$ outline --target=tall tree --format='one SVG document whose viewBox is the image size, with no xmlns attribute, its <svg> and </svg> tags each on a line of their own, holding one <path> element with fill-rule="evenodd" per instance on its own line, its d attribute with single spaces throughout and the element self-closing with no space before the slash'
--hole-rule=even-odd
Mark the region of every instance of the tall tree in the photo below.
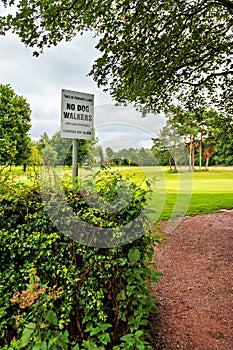
<svg viewBox="0 0 233 350">
<path fill-rule="evenodd" d="M 12 88 L 8 85 L 0 84 L 0 134 L 1 142 L 0 155 L 0 159 L 2 163 L 7 163 L 11 164 L 15 163 L 17 165 L 26 163 L 26 161 L 30 155 L 30 138 L 28 135 L 31 126 L 30 123 L 31 119 L 30 118 L 31 113 L 30 106 L 23 97 L 16 94 Z"/>
<path fill-rule="evenodd" d="M 45 165 L 46 165 L 48 169 L 49 169 L 56 164 L 57 160 L 57 154 L 56 152 L 50 144 L 47 144 L 43 150 L 42 156 L 44 166 Z"/>
<path fill-rule="evenodd" d="M 41 154 L 42 154 L 43 151 L 46 146 L 49 142 L 49 137 L 45 131 L 40 137 L 38 141 L 35 142 L 36 147 L 37 147 Z"/>
<path fill-rule="evenodd" d="M 72 164 L 72 140 L 67 138 L 61 138 L 59 130 L 58 132 L 54 134 L 48 142 L 53 148 L 57 155 L 56 163 L 59 165 L 67 165 L 71 166 Z M 95 137 L 93 140 L 89 140 L 79 139 L 78 142 L 78 163 L 80 164 L 89 163 L 91 159 L 92 155 L 92 151 L 95 144 L 96 144 L 97 140 Z"/>
<path fill-rule="evenodd" d="M 189 166 L 190 170 L 194 170 L 194 166 L 195 166 L 194 162 L 195 150 L 195 138 L 197 135 L 198 131 L 196 110 L 190 109 L 192 110 L 184 109 L 183 107 L 179 106 L 171 106 L 171 107 L 168 112 L 167 115 L 169 119 L 168 124 L 172 125 L 180 136 L 188 137 L 189 139 Z"/>
<path fill-rule="evenodd" d="M 214 133 L 216 133 L 217 125 L 218 121 L 221 117 L 217 112 L 216 110 L 211 109 L 207 109 L 203 107 L 198 109 L 194 112 L 196 112 L 195 117 L 196 117 L 198 134 L 199 140 L 199 168 L 201 171 L 202 165 L 203 145 L 203 141 L 204 142 L 206 138 L 207 140 L 211 138 Z M 208 146 L 209 149 L 208 154 L 211 156 L 213 152 L 213 148 L 209 145 Z M 212 150 L 210 153 L 210 149 Z"/>
<path fill-rule="evenodd" d="M 140 160 L 139 151 L 134 149 L 135 148 L 130 147 L 128 150 L 127 159 L 129 165 L 140 165 Z"/>
<path fill-rule="evenodd" d="M 163 129 L 162 129 L 156 138 L 152 138 L 153 142 L 152 151 L 155 158 L 156 165 L 162 165 L 160 166 L 169 165 L 171 172 L 172 170 L 171 157 L 166 140 L 164 132 L 166 131 Z"/>
<path fill-rule="evenodd" d="M 214 148 L 214 155 L 210 158 L 215 164 L 220 165 L 233 165 L 233 122 L 232 118 L 221 115 L 215 119 L 215 128 L 214 132 L 211 136 L 211 139 L 207 139 L 206 147 L 208 150 L 208 146 Z"/>
<path fill-rule="evenodd" d="M 173 172 L 177 172 L 178 159 L 179 157 L 179 161 L 183 162 L 185 159 L 181 159 L 186 157 L 183 157 L 183 147 L 181 137 L 176 127 L 170 123 L 167 123 L 167 125 L 161 129 L 159 135 L 155 138 L 151 138 L 154 142 L 152 148 L 154 155 L 157 156 L 158 161 L 160 157 L 164 162 L 164 157 L 167 157 L 170 168 L 171 171 L 172 169 L 172 158 L 174 165 Z"/>
<path fill-rule="evenodd" d="M 124 148 L 118 151 L 118 155 L 122 161 L 122 165 L 126 165 L 128 164 L 130 165 L 132 158 L 133 157 L 129 157 L 130 151 L 128 149 Z"/>
<path fill-rule="evenodd" d="M 111 162 L 111 160 L 112 160 L 114 155 L 114 151 L 109 147 L 108 146 L 105 150 L 105 153 L 108 161 Z"/>
<path fill-rule="evenodd" d="M 42 158 L 40 152 L 38 148 L 35 144 L 36 143 L 31 142 L 31 152 L 30 156 L 28 160 L 28 165 L 30 165 L 34 168 L 33 169 L 35 173 L 38 167 L 39 167 L 42 162 Z"/>
<path fill-rule="evenodd" d="M 104 157 L 104 153 L 102 148 L 101 145 L 96 145 L 93 150 L 93 152 L 92 152 L 95 159 L 98 165 L 103 165 L 105 162 Z"/>
<path fill-rule="evenodd" d="M 5 15 L 0 18 L 0 33 L 4 34 L 10 29 L 17 33 L 26 45 L 39 48 L 34 51 L 35 56 L 45 46 L 55 45 L 64 39 L 69 41 L 79 32 L 89 29 L 93 30 L 101 37 L 97 46 L 101 54 L 95 63 L 91 72 L 98 85 L 105 85 L 115 99 L 120 102 L 132 102 L 138 105 L 157 111 L 166 108 L 168 104 L 172 103 L 174 98 L 196 101 L 208 97 L 211 103 L 218 105 L 224 112 L 233 113 L 232 101 L 233 95 L 233 63 L 232 59 L 233 53 L 232 28 L 233 22 L 233 0 L 191 0 L 187 1 L 175 0 L 142 0 L 107 0 L 103 1 L 95 0 L 55 0 L 47 1 L 3 0 L 5 6 L 11 6 L 17 4 L 17 10 L 15 14 Z"/>
<path fill-rule="evenodd" d="M 217 125 L 219 125 L 218 118 L 220 121 L 222 117 L 215 109 L 209 109 L 205 106 L 197 107 L 188 106 L 187 104 L 186 108 L 182 106 L 173 106 L 168 110 L 167 116 L 169 119 L 169 123 L 173 125 L 177 129 L 181 136 L 188 137 L 189 139 L 189 164 L 190 170 L 194 170 L 195 164 L 195 149 L 197 149 L 199 143 L 199 167 L 201 170 L 202 164 L 202 157 L 204 149 L 203 148 L 203 142 L 208 140 L 217 130 Z M 211 146 L 212 152 L 207 153 L 212 155 L 213 151 L 213 147 Z M 225 117 L 225 119 L 229 120 L 229 117 Z M 209 143 L 207 148 L 210 147 Z"/>
</svg>

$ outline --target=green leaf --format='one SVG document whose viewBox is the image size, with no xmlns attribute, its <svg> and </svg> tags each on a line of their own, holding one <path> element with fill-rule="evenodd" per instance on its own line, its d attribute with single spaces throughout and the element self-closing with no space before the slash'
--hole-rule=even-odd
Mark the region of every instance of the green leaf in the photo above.
<svg viewBox="0 0 233 350">
<path fill-rule="evenodd" d="M 126 334 L 119 339 L 127 342 L 128 342 L 132 339 L 133 335 L 131 334 Z"/>
<path fill-rule="evenodd" d="M 90 333 L 90 336 L 93 336 L 99 333 L 99 332 L 102 330 L 98 327 L 95 328 L 94 327 Z"/>
<path fill-rule="evenodd" d="M 137 332 L 136 330 L 135 337 L 137 337 L 137 338 L 142 336 L 143 335 L 143 331 L 142 330 L 138 330 Z"/>
<path fill-rule="evenodd" d="M 163 276 L 163 273 L 159 272 L 154 272 L 150 279 L 152 281 L 150 282 L 158 283 L 158 279 L 157 276 Z"/>
<path fill-rule="evenodd" d="M 58 320 L 55 312 L 51 310 L 47 313 L 46 318 L 46 319 L 50 324 L 54 325 L 58 325 Z"/>
<path fill-rule="evenodd" d="M 140 252 L 137 248 L 133 248 L 129 250 L 128 255 L 129 260 L 131 264 L 135 264 L 140 258 Z"/>
<path fill-rule="evenodd" d="M 33 346 L 32 350 L 41 350 L 41 344 L 37 344 Z"/>
<path fill-rule="evenodd" d="M 139 342 L 141 343 L 136 343 L 136 349 L 139 350 L 145 350 L 145 346 L 144 342 Z"/>
<path fill-rule="evenodd" d="M 31 322 L 32 323 L 30 323 L 26 325 L 21 338 L 21 347 L 23 347 L 27 346 L 30 341 L 31 336 L 34 332 L 36 328 L 36 324 Z"/>
<path fill-rule="evenodd" d="M 100 327 L 102 331 L 106 331 L 105 330 L 112 327 L 112 325 L 108 323 L 104 323 L 106 324 L 102 324 Z"/>
<path fill-rule="evenodd" d="M 7 309 L 5 307 L 1 307 L 0 310 L 0 318 L 6 315 L 7 313 L 5 310 Z"/>
<path fill-rule="evenodd" d="M 43 341 L 42 343 L 34 345 L 32 349 L 33 350 L 47 350 L 48 349 L 47 342 Z"/>
<path fill-rule="evenodd" d="M 120 293 L 119 292 L 117 296 L 116 297 L 117 302 L 118 301 L 122 300 L 126 300 L 125 290 L 124 292 L 123 288 Z"/>
<path fill-rule="evenodd" d="M 110 340 L 110 335 L 108 333 L 104 333 L 99 336 L 99 340 L 104 344 L 107 345 L 105 344 L 110 343 L 111 339 Z"/>
</svg>

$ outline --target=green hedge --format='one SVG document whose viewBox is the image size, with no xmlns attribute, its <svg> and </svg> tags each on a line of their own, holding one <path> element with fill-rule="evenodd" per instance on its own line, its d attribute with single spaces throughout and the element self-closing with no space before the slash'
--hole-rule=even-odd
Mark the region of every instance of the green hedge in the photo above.
<svg viewBox="0 0 233 350">
<path fill-rule="evenodd" d="M 132 243 L 114 248 L 107 248 L 89 247 L 74 241 L 59 231 L 46 213 L 38 186 L 29 187 L 18 185 L 6 186 L 3 182 L 0 203 L 0 248 L 1 252 L 0 261 L 0 348 L 5 349 L 31 349 L 35 350 L 72 349 L 152 349 L 146 340 L 146 332 L 149 314 L 156 305 L 148 290 L 148 281 L 157 282 L 157 275 L 150 263 L 153 253 L 153 237 L 149 234 L 143 235 Z M 69 205 L 77 210 L 84 206 L 80 191 L 66 189 L 66 194 Z M 132 209 L 136 210 L 145 202 L 145 198 L 136 199 L 130 209 L 133 216 Z M 136 225 L 130 229 L 138 229 Z M 85 209 L 82 213 L 85 217 Z M 139 219 L 143 222 L 144 218 Z"/>
</svg>

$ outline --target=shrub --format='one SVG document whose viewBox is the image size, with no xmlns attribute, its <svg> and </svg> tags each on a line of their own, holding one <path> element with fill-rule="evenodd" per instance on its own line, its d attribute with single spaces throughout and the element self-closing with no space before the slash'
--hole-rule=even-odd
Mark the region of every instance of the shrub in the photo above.
<svg viewBox="0 0 233 350">
<path fill-rule="evenodd" d="M 157 282 L 157 275 L 150 263 L 152 258 L 154 239 L 148 232 L 133 242 L 113 248 L 92 247 L 80 244 L 59 231 L 46 212 L 38 186 L 28 187 L 17 185 L 17 188 L 11 185 L 11 191 L 2 191 L 1 204 L 0 244 L 1 254 L 0 287 L 0 346 L 4 349 L 52 350 L 61 349 L 151 349 L 146 340 L 146 328 L 150 312 L 156 305 L 148 290 L 148 281 Z M 84 201 L 80 188 L 65 190 L 67 200 L 71 208 L 92 224 L 97 220 L 99 226 L 112 222 L 110 226 L 117 230 L 116 220 L 125 223 L 130 218 L 135 217 L 145 203 L 148 190 L 134 184 L 129 185 L 133 188 L 133 199 L 122 217 L 104 214 L 101 218 L 100 209 L 98 213 Z M 116 175 L 107 173 L 106 176 L 110 176 L 113 190 L 103 192 L 111 201 L 117 184 Z M 57 195 L 48 191 L 47 195 L 58 201 Z M 99 177 L 99 192 L 105 187 Z M 130 229 L 138 230 L 139 222 Z M 142 215 L 139 223 L 144 224 L 145 219 Z"/>
</svg>

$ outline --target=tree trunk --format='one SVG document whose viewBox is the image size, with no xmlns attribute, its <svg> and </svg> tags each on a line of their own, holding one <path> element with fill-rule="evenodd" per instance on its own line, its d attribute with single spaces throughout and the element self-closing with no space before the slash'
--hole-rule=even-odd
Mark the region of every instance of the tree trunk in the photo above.
<svg viewBox="0 0 233 350">
<path fill-rule="evenodd" d="M 193 135 L 192 138 L 192 170 L 194 170 L 195 166 L 195 157 L 194 159 L 195 154 L 194 139 Z"/>
<path fill-rule="evenodd" d="M 173 155 L 174 161 L 174 173 L 177 173 L 177 160 L 175 152 L 176 146 L 176 141 L 174 141 L 174 157 Z"/>
<path fill-rule="evenodd" d="M 194 145 L 194 139 L 193 135 L 190 135 L 190 147 L 189 162 L 189 168 L 190 170 L 194 170 L 195 165 L 194 162 L 194 150 L 195 152 Z"/>
<path fill-rule="evenodd" d="M 174 157 L 174 173 L 177 173 L 177 159 L 175 154 Z"/>
<path fill-rule="evenodd" d="M 212 145 L 209 145 L 207 150 L 204 152 L 204 156 L 206 160 L 206 169 L 208 169 L 209 163 L 209 159 L 211 156 L 213 152 L 213 150 L 211 146 Z"/>
<path fill-rule="evenodd" d="M 169 156 L 169 163 L 170 171 L 172 171 L 171 158 L 171 156 Z"/>
<path fill-rule="evenodd" d="M 190 140 L 189 155 L 189 169 L 191 172 L 192 169 L 192 165 L 191 167 L 192 161 L 192 135 L 190 135 Z"/>
<path fill-rule="evenodd" d="M 199 149 L 200 147 L 199 152 L 199 168 L 201 171 L 202 167 L 202 150 L 203 146 L 202 137 L 202 132 L 201 130 L 200 142 L 200 146 Z"/>
</svg>

